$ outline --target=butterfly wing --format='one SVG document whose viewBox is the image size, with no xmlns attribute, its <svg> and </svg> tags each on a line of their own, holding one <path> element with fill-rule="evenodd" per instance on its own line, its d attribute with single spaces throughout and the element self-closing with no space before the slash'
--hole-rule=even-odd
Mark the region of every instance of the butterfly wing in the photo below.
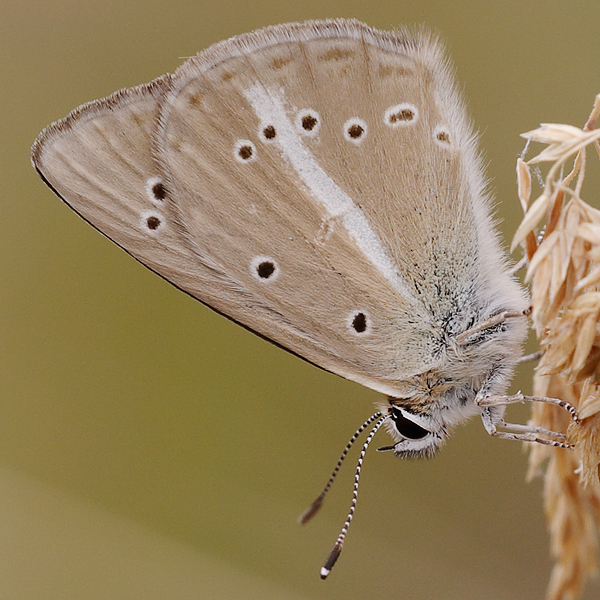
<svg viewBox="0 0 600 600">
<path fill-rule="evenodd" d="M 151 137 L 158 117 L 159 101 L 167 86 L 170 77 L 164 76 L 148 84 L 119 91 L 109 97 L 83 105 L 62 120 L 49 126 L 40 135 L 32 148 L 32 161 L 37 171 L 58 196 L 93 226 L 141 262 L 184 291 L 210 304 L 220 296 L 222 273 L 214 269 L 210 262 L 200 262 L 175 227 L 169 225 L 172 221 L 151 151 Z M 232 300 L 240 305 L 250 300 L 235 296 Z"/>
<path fill-rule="evenodd" d="M 463 168 L 464 151 L 472 154 L 473 139 L 463 115 L 456 121 L 440 108 L 444 102 L 461 111 L 438 44 L 425 34 L 403 32 L 396 34 L 378 32 L 356 22 L 329 21 L 278 26 L 224 41 L 185 63 L 175 74 L 162 106 L 154 153 L 165 180 L 168 203 L 179 228 L 201 261 L 213 261 L 246 291 L 261 299 L 268 311 L 249 305 L 233 318 L 329 370 L 394 396 L 402 392 L 412 376 L 438 364 L 446 333 L 439 321 L 455 313 L 464 321 L 449 325 L 459 332 L 468 328 L 466 321 L 486 317 L 459 311 L 460 303 L 483 304 L 473 296 L 478 276 L 477 219 L 483 220 L 483 231 L 490 231 L 488 214 L 473 210 L 473 176 Z M 500 252 L 491 233 L 492 257 L 501 266 Z M 229 290 L 224 290 L 222 310 L 231 314 Z M 272 269 L 272 277 L 260 277 L 259 265 Z"/>
<path fill-rule="evenodd" d="M 319 86 L 304 54 L 330 54 L 332 62 L 338 60 L 339 46 L 350 46 L 355 53 L 363 47 L 363 40 L 310 40 L 319 46 L 316 50 L 301 39 L 305 28 L 296 30 L 284 27 L 231 40 L 189 61 L 177 73 L 161 108 L 160 126 L 156 138 L 156 157 L 164 175 L 168 201 L 178 226 L 202 261 L 213 261 L 246 291 L 261 299 L 268 311 L 258 310 L 254 304 L 232 318 L 327 369 L 386 393 L 397 393 L 400 382 L 422 367 L 423 351 L 430 341 L 429 318 L 412 284 L 399 271 L 368 213 L 362 207 L 363 196 L 350 196 L 355 190 L 344 186 L 341 170 L 331 173 L 321 166 L 323 153 L 330 153 L 343 165 L 358 160 L 364 173 L 377 165 L 377 157 L 343 137 L 342 121 L 336 133 L 341 141 L 329 144 L 335 125 L 325 121 L 324 115 L 334 111 L 314 89 Z M 357 74 L 355 69 L 346 75 L 365 88 L 358 102 L 369 106 L 364 73 Z M 322 77 L 330 88 L 331 100 L 337 101 L 341 90 L 337 81 Z M 256 268 L 262 262 L 274 265 L 273 278 L 261 277 Z M 225 289 L 222 310 L 231 314 L 230 302 Z M 403 53 L 397 59 L 400 66 L 411 60 Z"/>
<path fill-rule="evenodd" d="M 474 142 L 463 117 L 454 120 L 440 108 L 457 102 L 443 65 L 440 72 L 441 50 L 426 34 L 378 32 L 354 21 L 332 21 L 278 26 L 222 42 L 186 62 L 175 74 L 81 107 L 40 134 L 31 153 L 36 169 L 55 192 L 89 222 L 132 255 L 178 287 L 250 329 L 323 368 L 389 395 L 411 390 L 410 377 L 438 364 L 444 314 L 438 306 L 454 308 L 477 286 L 477 231 L 490 232 L 489 257 L 503 267 L 486 210 L 474 209 L 472 188 L 482 184 L 462 165 Z M 461 269 L 460 282 L 452 269 L 453 263 Z M 437 257 L 447 257 L 442 268 Z"/>
<path fill-rule="evenodd" d="M 46 183 L 72 208 L 92 225 L 141 262 L 178 287 L 219 311 L 304 357 L 308 354 L 318 365 L 328 368 L 330 352 L 325 350 L 319 357 L 320 336 L 280 315 L 260 292 L 256 295 L 244 279 L 223 268 L 218 243 L 212 254 L 201 257 L 193 251 L 172 214 L 151 151 L 152 136 L 158 116 L 160 100 L 169 83 L 169 77 L 163 77 L 148 84 L 120 91 L 104 99 L 84 105 L 40 134 L 32 150 L 32 162 Z M 338 290 L 334 287 L 326 292 L 333 294 Z"/>
</svg>

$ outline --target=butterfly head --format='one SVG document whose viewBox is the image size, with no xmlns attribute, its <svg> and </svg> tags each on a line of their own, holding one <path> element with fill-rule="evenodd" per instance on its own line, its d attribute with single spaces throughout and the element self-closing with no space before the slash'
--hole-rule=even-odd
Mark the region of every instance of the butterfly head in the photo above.
<svg viewBox="0 0 600 600">
<path fill-rule="evenodd" d="M 404 458 L 429 458 L 442 446 L 454 427 L 479 412 L 474 400 L 476 393 L 472 382 L 458 387 L 449 382 L 438 382 L 433 385 L 430 381 L 424 390 L 422 386 L 415 393 L 403 398 L 389 397 L 387 403 L 380 407 L 381 414 L 387 417 L 384 423 L 385 428 L 392 437 L 395 443 L 379 450 L 393 450 L 395 455 Z"/>
</svg>

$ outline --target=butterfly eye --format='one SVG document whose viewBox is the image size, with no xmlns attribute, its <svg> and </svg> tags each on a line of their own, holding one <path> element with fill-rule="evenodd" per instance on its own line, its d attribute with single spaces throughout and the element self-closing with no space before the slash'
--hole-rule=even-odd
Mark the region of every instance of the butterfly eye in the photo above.
<svg viewBox="0 0 600 600">
<path fill-rule="evenodd" d="M 412 420 L 405 416 L 404 411 L 394 406 L 391 410 L 391 417 L 394 422 L 395 427 L 399 434 L 406 438 L 415 440 L 417 439 L 421 439 L 427 436 L 430 432 L 422 427 Z"/>
<path fill-rule="evenodd" d="M 384 121 L 387 125 L 392 127 L 405 126 L 410 124 L 416 120 L 418 116 L 418 110 L 416 106 L 408 103 L 403 103 L 388 108 L 385 112 Z"/>
</svg>

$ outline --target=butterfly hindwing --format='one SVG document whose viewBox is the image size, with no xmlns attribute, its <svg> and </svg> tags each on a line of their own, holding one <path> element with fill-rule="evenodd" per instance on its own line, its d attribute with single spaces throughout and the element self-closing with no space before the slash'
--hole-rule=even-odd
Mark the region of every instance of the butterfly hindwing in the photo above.
<svg viewBox="0 0 600 600">
<path fill-rule="evenodd" d="M 36 169 L 49 186 L 72 208 L 93 226 L 144 264 L 181 289 L 209 304 L 213 298 L 219 296 L 222 285 L 219 272 L 206 263 L 200 262 L 179 233 L 169 210 L 151 151 L 151 140 L 158 116 L 159 102 L 168 83 L 168 75 L 148 84 L 122 90 L 106 98 L 82 106 L 60 121 L 49 126 L 37 139 L 32 151 L 32 160 Z"/>
</svg>

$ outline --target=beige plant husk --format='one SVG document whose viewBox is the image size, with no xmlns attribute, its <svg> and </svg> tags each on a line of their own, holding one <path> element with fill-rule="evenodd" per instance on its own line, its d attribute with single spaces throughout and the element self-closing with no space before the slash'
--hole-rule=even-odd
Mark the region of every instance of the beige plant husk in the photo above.
<svg viewBox="0 0 600 600">
<path fill-rule="evenodd" d="M 555 563 L 547 593 L 548 600 L 574 600 L 579 597 L 587 580 L 596 574 L 598 559 L 598 534 L 600 522 L 600 212 L 582 200 L 581 194 L 586 167 L 586 151 L 590 145 L 600 157 L 600 129 L 594 129 L 600 110 L 600 93 L 588 121 L 582 129 L 563 124 L 546 124 L 523 135 L 527 140 L 547 144 L 542 152 L 526 162 L 520 158 L 517 165 L 518 191 L 525 216 L 515 235 L 513 246 L 521 245 L 529 261 L 526 280 L 531 284 L 533 322 L 543 354 L 534 377 L 534 395 L 564 399 L 577 408 L 579 422 L 572 421 L 566 412 L 553 405 L 536 403 L 532 415 L 532 424 L 554 431 L 565 432 L 574 449 L 561 449 L 533 444 L 530 455 L 530 476 L 545 473 L 544 502 L 551 538 L 551 553 Z M 541 194 L 531 203 L 531 171 L 548 162 Z"/>
</svg>

